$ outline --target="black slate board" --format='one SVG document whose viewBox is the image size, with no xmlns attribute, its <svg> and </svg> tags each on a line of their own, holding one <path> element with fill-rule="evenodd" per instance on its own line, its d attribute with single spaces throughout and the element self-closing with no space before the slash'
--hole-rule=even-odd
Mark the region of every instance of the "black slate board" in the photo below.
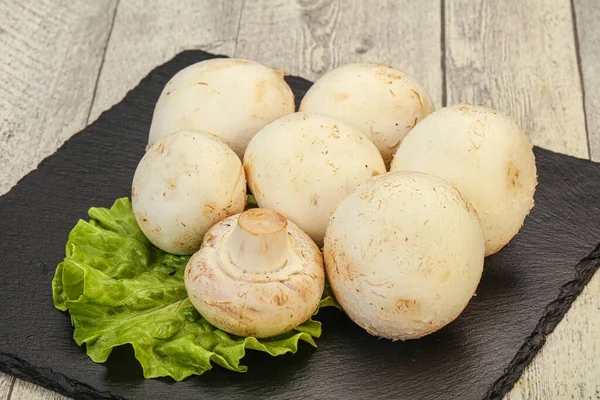
<svg viewBox="0 0 600 400">
<path fill-rule="evenodd" d="M 539 177 L 536 205 L 520 234 L 500 253 L 486 260 L 485 270 L 476 295 L 459 319 L 442 330 L 421 340 L 395 343 L 369 336 L 336 310 L 325 311 L 319 317 L 325 324 L 318 351 L 304 344 L 297 355 L 272 358 L 252 351 L 244 360 L 250 371 L 244 375 L 216 368 L 204 375 L 176 383 L 169 379 L 144 380 L 129 346 L 116 350 L 106 364 L 94 364 L 74 342 L 68 315 L 52 308 L 51 281 L 56 265 L 64 258 L 64 247 L 69 232 L 79 218 L 85 218 L 89 206 L 110 206 L 116 198 L 129 195 L 131 181 L 136 165 L 143 154 L 153 108 L 163 86 L 172 75 L 187 65 L 215 56 L 199 51 L 183 53 L 154 71 L 122 101 L 69 141 L 0 200 L 0 370 L 76 398 L 184 399 L 201 398 L 337 398 L 466 399 L 499 398 L 509 390 L 597 269 L 600 263 L 600 165 L 536 148 Z M 303 79 L 288 77 L 298 102 L 311 84 Z"/>
</svg>

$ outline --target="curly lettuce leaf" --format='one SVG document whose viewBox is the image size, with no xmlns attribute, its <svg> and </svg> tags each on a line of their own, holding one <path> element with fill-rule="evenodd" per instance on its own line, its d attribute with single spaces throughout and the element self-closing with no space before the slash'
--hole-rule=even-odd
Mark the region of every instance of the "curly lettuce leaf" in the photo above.
<svg viewBox="0 0 600 400">
<path fill-rule="evenodd" d="M 79 221 L 70 233 L 66 249 L 66 258 L 58 266 L 52 284 L 54 306 L 61 311 L 69 311 L 74 329 L 74 339 L 79 346 L 85 344 L 88 356 L 95 362 L 101 363 L 106 361 L 114 347 L 131 343 L 146 378 L 169 376 L 178 381 L 192 375 L 200 375 L 213 368 L 213 363 L 236 372 L 245 372 L 248 368 L 240 363 L 247 349 L 265 352 L 273 356 L 297 352 L 300 340 L 317 347 L 313 339 L 321 336 L 321 323 L 311 319 L 289 332 L 274 338 L 266 339 L 233 336 L 212 326 L 197 312 L 188 299 L 184 285 L 184 271 L 189 257 L 168 254 L 153 246 L 146 238 L 136 222 L 129 199 L 123 198 L 117 200 L 111 208 L 93 208 L 89 210 L 90 222 Z M 335 300 L 326 294 L 318 307 L 337 306 Z"/>
</svg>

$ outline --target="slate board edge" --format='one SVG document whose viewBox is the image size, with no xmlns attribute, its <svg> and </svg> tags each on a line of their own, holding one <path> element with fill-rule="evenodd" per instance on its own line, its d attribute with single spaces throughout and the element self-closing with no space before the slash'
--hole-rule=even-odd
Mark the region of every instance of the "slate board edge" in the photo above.
<svg viewBox="0 0 600 400">
<path fill-rule="evenodd" d="M 45 388 L 62 394 L 73 399 L 90 400 L 98 399 L 101 400 L 127 400 L 120 396 L 111 394 L 107 392 L 100 391 L 86 384 L 70 378 L 62 374 L 55 372 L 49 368 L 37 367 L 24 360 L 6 353 L 0 353 L 0 371 L 11 375 L 15 377 L 41 386 Z"/>
<path fill-rule="evenodd" d="M 543 346 L 547 336 L 553 331 L 600 266 L 600 244 L 574 267 L 575 271 L 575 278 L 561 287 L 558 297 L 544 308 L 544 312 L 533 331 L 519 350 L 503 374 L 492 386 L 485 395 L 484 399 L 501 399 L 506 393 L 510 391 L 528 365 Z M 70 378 L 49 368 L 37 367 L 24 360 L 7 353 L 0 352 L 0 372 L 6 373 L 20 379 L 33 383 L 75 399 L 126 400 L 124 397 L 98 390 L 89 385 Z M 188 50 L 180 53 L 165 63 L 155 68 L 121 99 L 120 103 L 126 100 L 130 93 L 147 80 L 151 80 L 159 70 L 179 57 L 203 53 L 214 58 L 227 58 L 227 56 L 208 53 L 200 50 Z M 103 120 L 109 112 L 119 104 L 103 112 L 91 125 Z M 45 158 L 37 167 L 18 181 L 15 187 L 28 175 L 34 172 L 44 163 Z M 305 79 L 293 76 L 287 76 L 285 80 Z M 61 147 L 65 146 L 69 139 Z M 46 158 L 52 157 L 54 153 Z"/>
<path fill-rule="evenodd" d="M 521 347 L 503 374 L 492 386 L 486 394 L 485 399 L 500 399 L 509 392 L 546 341 L 546 337 L 554 330 L 569 310 L 571 306 L 600 267 L 600 243 L 595 249 L 575 266 L 575 278 L 562 286 L 556 299 L 545 307 L 544 312 L 534 330 Z"/>
</svg>

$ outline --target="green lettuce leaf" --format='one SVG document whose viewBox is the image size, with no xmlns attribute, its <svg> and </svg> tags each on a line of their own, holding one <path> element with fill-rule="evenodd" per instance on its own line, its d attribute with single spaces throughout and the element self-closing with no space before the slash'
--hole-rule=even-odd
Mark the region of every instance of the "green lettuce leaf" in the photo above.
<svg viewBox="0 0 600 400">
<path fill-rule="evenodd" d="M 212 326 L 197 312 L 188 299 L 184 285 L 184 271 L 189 257 L 167 254 L 149 243 L 136 222 L 129 199 L 123 198 L 117 200 L 111 208 L 93 208 L 89 210 L 90 222 L 79 221 L 69 235 L 64 261 L 58 265 L 52 284 L 54 306 L 61 311 L 69 311 L 74 329 L 74 339 L 79 346 L 85 344 L 88 356 L 95 362 L 101 363 L 106 361 L 114 347 L 131 343 L 146 378 L 169 376 L 178 381 L 192 375 L 201 375 L 215 364 L 234 371 L 245 372 L 248 368 L 240 363 L 247 349 L 265 352 L 273 356 L 297 352 L 300 340 L 317 347 L 314 339 L 321 336 L 321 323 L 311 319 L 289 332 L 274 338 L 266 339 L 233 336 Z M 339 306 L 327 290 L 319 306 Z"/>
</svg>

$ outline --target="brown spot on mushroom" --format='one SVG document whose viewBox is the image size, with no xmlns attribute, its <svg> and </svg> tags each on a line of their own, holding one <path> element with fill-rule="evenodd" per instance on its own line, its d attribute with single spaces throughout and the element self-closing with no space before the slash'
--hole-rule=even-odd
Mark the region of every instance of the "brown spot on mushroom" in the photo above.
<svg viewBox="0 0 600 400">
<path fill-rule="evenodd" d="M 158 153 L 162 154 L 164 151 L 164 143 L 159 143 L 158 147 L 157 148 Z"/>
<path fill-rule="evenodd" d="M 332 93 L 331 96 L 335 102 L 340 102 L 345 100 L 349 98 L 349 93 L 345 92 L 341 92 L 339 93 Z"/>
<path fill-rule="evenodd" d="M 341 137 L 340 134 L 340 130 L 338 125 L 337 124 L 333 124 L 335 125 L 332 125 L 331 132 L 329 136 L 331 138 L 337 139 Z"/>
<path fill-rule="evenodd" d="M 390 89 L 389 88 L 389 93 L 390 91 L 391 95 L 395 97 L 396 96 L 394 92 Z"/>
<path fill-rule="evenodd" d="M 337 166 L 330 161 L 328 161 L 327 160 L 326 165 L 333 169 L 334 174 L 338 172 L 341 169 L 339 168 L 341 167 Z"/>
<path fill-rule="evenodd" d="M 197 82 L 197 84 L 202 85 L 209 86 L 209 84 L 205 82 L 201 81 Z"/>
<path fill-rule="evenodd" d="M 203 213 L 204 215 L 208 216 L 213 214 L 215 209 L 215 206 L 210 204 L 206 204 L 202 207 L 204 208 Z"/>
<path fill-rule="evenodd" d="M 204 279 L 213 280 L 215 277 L 214 271 L 210 268 L 205 268 L 204 273 L 203 271 L 203 275 L 202 273 Z"/>
<path fill-rule="evenodd" d="M 470 110 L 470 107 L 466 105 L 465 105 L 458 107 L 459 111 L 460 111 L 464 114 L 463 115 L 467 114 Z"/>
<path fill-rule="evenodd" d="M 414 89 L 411 88 L 410 90 L 415 94 L 419 102 L 421 109 L 425 108 L 424 107 L 423 104 L 421 100 L 420 94 Z"/>
<path fill-rule="evenodd" d="M 256 86 L 254 97 L 255 102 L 258 103 L 262 102 L 265 98 L 267 93 L 268 88 L 267 87 L 267 81 L 263 79 Z"/>
<path fill-rule="evenodd" d="M 275 295 L 273 301 L 274 299 L 275 304 L 280 307 L 286 303 L 287 303 L 288 297 L 284 293 L 280 293 L 280 294 Z"/>
<path fill-rule="evenodd" d="M 336 244 L 337 241 L 333 240 L 331 244 L 331 251 L 329 251 L 328 255 L 329 255 L 328 259 L 329 259 L 331 264 L 334 268 L 330 269 L 327 270 L 331 270 L 332 273 L 335 272 L 335 274 L 340 275 L 338 263 L 336 257 L 336 255 L 337 251 L 335 250 Z"/>
<path fill-rule="evenodd" d="M 132 198 L 136 196 L 136 192 L 135 187 L 132 187 L 131 194 Z"/>
<path fill-rule="evenodd" d="M 375 72 L 376 77 L 388 84 L 390 84 L 395 80 L 402 79 L 402 76 L 390 66 L 383 66 L 379 68 L 378 67 L 376 71 Z"/>
<path fill-rule="evenodd" d="M 403 299 L 401 298 L 396 300 L 396 304 L 395 307 L 397 312 L 415 312 L 418 310 L 419 306 L 417 300 L 413 299 Z"/>
<path fill-rule="evenodd" d="M 516 165 L 515 164 L 513 160 L 510 160 L 508 164 L 507 171 L 507 184 L 509 188 L 515 188 L 518 186 L 522 186 L 522 184 L 519 178 L 520 176 L 520 171 Z"/>
<path fill-rule="evenodd" d="M 319 195 L 316 193 L 311 196 L 311 204 L 316 206 L 317 204 L 318 206 L 319 199 Z"/>
</svg>

